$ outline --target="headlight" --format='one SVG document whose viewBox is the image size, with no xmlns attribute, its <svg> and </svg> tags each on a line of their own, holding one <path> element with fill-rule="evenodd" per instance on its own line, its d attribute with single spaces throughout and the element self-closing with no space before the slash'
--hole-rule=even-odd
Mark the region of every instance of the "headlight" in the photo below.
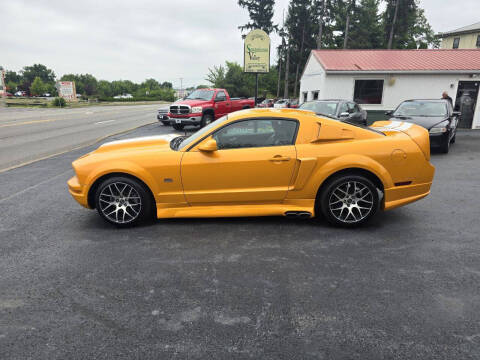
<svg viewBox="0 0 480 360">
<path fill-rule="evenodd" d="M 202 111 L 202 107 L 200 106 L 196 106 L 198 107 L 192 107 L 191 111 L 193 112 L 191 113 L 201 113 Z"/>
<path fill-rule="evenodd" d="M 445 127 L 434 127 L 430 129 L 429 132 L 431 134 L 443 133 L 447 132 L 447 128 Z"/>
</svg>

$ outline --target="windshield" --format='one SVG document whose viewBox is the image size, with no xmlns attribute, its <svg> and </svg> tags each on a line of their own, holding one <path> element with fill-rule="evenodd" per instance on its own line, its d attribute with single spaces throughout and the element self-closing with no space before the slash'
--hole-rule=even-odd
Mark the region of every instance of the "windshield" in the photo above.
<svg viewBox="0 0 480 360">
<path fill-rule="evenodd" d="M 446 116 L 447 112 L 446 103 L 444 102 L 420 101 L 409 101 L 401 103 L 392 116 L 425 116 L 437 117 Z"/>
<path fill-rule="evenodd" d="M 196 90 L 186 97 L 186 99 L 192 99 L 207 100 L 211 100 L 213 96 L 214 92 L 213 90 Z"/>
<path fill-rule="evenodd" d="M 314 112 L 318 114 L 329 116 L 336 116 L 336 115 L 338 104 L 337 102 L 317 101 L 313 101 L 315 102 L 306 102 L 302 104 L 299 108 L 305 110 L 309 110 Z"/>
<path fill-rule="evenodd" d="M 189 145 L 192 144 L 198 140 L 199 140 L 211 130 L 211 129 L 227 119 L 227 115 L 226 115 L 204 127 L 183 140 L 182 142 L 178 142 L 178 145 L 174 148 L 171 143 L 172 150 L 173 149 L 177 150 L 179 149 Z M 175 140 L 174 138 L 172 141 Z"/>
</svg>

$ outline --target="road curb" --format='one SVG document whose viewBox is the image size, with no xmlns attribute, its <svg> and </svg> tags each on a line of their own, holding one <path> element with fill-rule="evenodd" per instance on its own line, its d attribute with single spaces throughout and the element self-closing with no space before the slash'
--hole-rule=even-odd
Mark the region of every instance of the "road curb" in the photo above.
<svg viewBox="0 0 480 360">
<path fill-rule="evenodd" d="M 0 174 L 21 167 L 32 164 L 33 163 L 51 158 L 60 155 L 73 151 L 81 149 L 93 145 L 110 137 L 119 135 L 138 129 L 145 126 L 151 125 L 156 123 L 158 121 L 153 121 L 153 122 L 136 126 L 132 128 L 124 130 L 111 134 L 100 137 L 91 142 L 70 148 L 66 150 L 52 154 L 36 159 L 25 162 L 2 169 L 0 169 Z"/>
</svg>

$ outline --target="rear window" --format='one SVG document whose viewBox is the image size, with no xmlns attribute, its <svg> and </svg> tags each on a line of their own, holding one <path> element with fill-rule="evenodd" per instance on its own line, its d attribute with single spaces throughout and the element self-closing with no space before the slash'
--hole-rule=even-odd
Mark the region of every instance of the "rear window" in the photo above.
<svg viewBox="0 0 480 360">
<path fill-rule="evenodd" d="M 300 109 L 313 111 L 317 114 L 320 114 L 328 116 L 336 116 L 337 109 L 338 103 L 336 102 L 323 102 L 316 101 L 318 102 L 309 102 L 303 103 L 300 107 Z"/>
</svg>

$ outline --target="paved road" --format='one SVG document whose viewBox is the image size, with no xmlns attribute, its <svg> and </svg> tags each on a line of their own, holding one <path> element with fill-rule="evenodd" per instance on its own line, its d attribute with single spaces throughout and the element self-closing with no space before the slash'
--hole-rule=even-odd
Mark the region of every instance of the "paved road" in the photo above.
<svg viewBox="0 0 480 360">
<path fill-rule="evenodd" d="M 118 106 L 104 106 L 68 109 L 46 109 L 12 108 L 0 109 L 0 170 L 36 159 L 84 145 L 89 144 L 102 137 L 156 121 L 156 110 L 162 105 L 156 104 L 150 105 Z"/>
<path fill-rule="evenodd" d="M 480 155 L 480 135 L 479 131 L 459 133 L 450 154 L 432 156 L 437 172 L 431 195 L 422 201 L 380 215 L 368 226 L 354 231 L 331 228 L 321 221 L 272 218 L 162 220 L 150 226 L 119 230 L 103 222 L 96 213 L 82 208 L 71 199 L 65 183 L 72 174 L 70 162 L 93 147 L 75 151 L 0 174 L 0 355 L 0 359 L 163 359 L 401 359 L 480 359 L 480 353 Z M 164 133 L 167 129 L 154 123 L 118 138 Z"/>
</svg>

